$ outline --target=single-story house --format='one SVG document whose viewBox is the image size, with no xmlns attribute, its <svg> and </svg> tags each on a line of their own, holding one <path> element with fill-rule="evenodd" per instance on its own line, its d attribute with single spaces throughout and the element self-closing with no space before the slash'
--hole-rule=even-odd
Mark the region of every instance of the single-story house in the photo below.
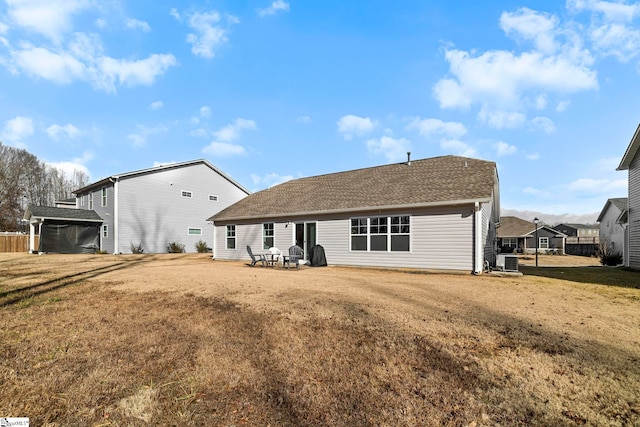
<svg viewBox="0 0 640 427">
<path fill-rule="evenodd" d="M 75 191 L 77 210 L 95 210 L 103 220 L 100 232 L 100 249 L 110 253 L 129 253 L 139 249 L 147 253 L 166 253 L 169 242 L 184 245 L 185 252 L 196 252 L 195 245 L 201 240 L 211 247 L 213 242 L 205 240 L 211 235 L 212 225 L 205 220 L 213 212 L 218 212 L 247 196 L 250 192 L 234 180 L 206 160 L 200 160 L 168 164 L 146 169 L 109 176 Z"/>
<path fill-rule="evenodd" d="M 315 244 L 324 247 L 327 263 L 335 265 L 398 267 L 470 271 L 474 273 L 482 273 L 485 261 L 495 266 L 496 243 L 495 230 L 499 219 L 500 201 L 498 172 L 495 162 L 456 156 L 442 156 L 322 175 L 292 180 L 250 195 L 209 218 L 214 224 L 214 258 L 228 260 L 248 260 L 247 245 L 256 253 L 275 247 L 285 252 L 295 243 L 303 248 L 306 258 Z"/>
<path fill-rule="evenodd" d="M 536 223 L 512 216 L 505 216 L 500 218 L 500 224 L 497 229 L 498 245 L 500 252 L 505 253 L 511 253 L 515 252 L 526 253 L 535 253 L 537 248 L 539 252 L 549 252 L 565 254 L 565 240 L 567 236 L 551 227 L 540 223 L 537 224 L 537 232 L 538 242 L 536 247 Z"/>
<path fill-rule="evenodd" d="M 626 240 L 628 212 L 627 206 L 628 198 L 609 198 L 605 204 L 597 220 L 599 224 L 599 239 L 601 244 L 606 245 L 611 253 L 617 253 L 623 256 L 623 259 L 626 259 L 626 253 L 625 246 Z"/>
<path fill-rule="evenodd" d="M 628 233 L 627 240 L 628 256 L 625 257 L 625 266 L 640 270 L 640 156 L 637 154 L 640 147 L 640 124 L 636 129 L 617 170 L 628 170 Z"/>
<path fill-rule="evenodd" d="M 29 205 L 25 213 L 24 218 L 29 224 L 30 231 L 29 252 L 52 253 L 95 253 L 100 247 L 100 228 L 103 220 L 94 210 L 81 210 L 58 207 L 33 206 Z M 38 247 L 35 247 L 35 234 L 40 235 Z"/>
</svg>

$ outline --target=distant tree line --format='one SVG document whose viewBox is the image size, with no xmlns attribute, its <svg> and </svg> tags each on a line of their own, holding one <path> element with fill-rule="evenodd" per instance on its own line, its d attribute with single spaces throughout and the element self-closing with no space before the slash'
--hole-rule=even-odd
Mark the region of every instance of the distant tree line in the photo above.
<svg viewBox="0 0 640 427">
<path fill-rule="evenodd" d="M 76 169 L 70 178 L 62 171 L 46 163 L 24 149 L 6 146 L 0 142 L 0 231 L 18 231 L 22 229 L 21 221 L 28 205 L 53 206 L 55 201 L 74 197 L 72 192 L 88 184 L 89 175 Z"/>
</svg>

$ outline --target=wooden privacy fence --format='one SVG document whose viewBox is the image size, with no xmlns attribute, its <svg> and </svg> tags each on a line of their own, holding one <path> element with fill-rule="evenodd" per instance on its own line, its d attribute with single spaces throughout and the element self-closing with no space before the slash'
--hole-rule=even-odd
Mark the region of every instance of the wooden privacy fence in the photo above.
<svg viewBox="0 0 640 427">
<path fill-rule="evenodd" d="M 29 246 L 29 235 L 0 235 L 0 252 L 28 252 Z M 35 247 L 38 248 L 39 236 L 35 236 Z"/>
</svg>

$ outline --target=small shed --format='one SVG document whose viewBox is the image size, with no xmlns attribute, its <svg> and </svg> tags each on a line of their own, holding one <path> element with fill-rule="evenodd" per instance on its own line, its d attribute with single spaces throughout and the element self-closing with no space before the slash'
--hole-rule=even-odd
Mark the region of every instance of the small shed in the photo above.
<svg viewBox="0 0 640 427">
<path fill-rule="evenodd" d="M 103 221 L 95 211 L 91 210 L 72 209 L 57 207 L 33 206 L 29 205 L 23 218 L 30 224 L 29 252 L 76 253 L 94 253 L 100 249 L 100 227 Z M 35 234 L 40 235 L 38 247 L 35 247 Z"/>
</svg>

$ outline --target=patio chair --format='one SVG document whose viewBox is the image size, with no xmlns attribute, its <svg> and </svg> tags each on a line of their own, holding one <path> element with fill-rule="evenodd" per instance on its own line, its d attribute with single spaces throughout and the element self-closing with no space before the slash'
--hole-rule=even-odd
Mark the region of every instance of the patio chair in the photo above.
<svg viewBox="0 0 640 427">
<path fill-rule="evenodd" d="M 304 253 L 301 247 L 294 245 L 288 249 L 289 254 L 283 257 L 283 268 L 285 264 L 289 270 L 291 262 L 295 263 L 297 269 L 299 269 L 299 261 L 304 258 Z"/>
<path fill-rule="evenodd" d="M 259 260 L 264 268 L 265 265 L 266 267 L 266 257 L 263 255 L 259 255 L 256 257 L 253 253 L 250 246 L 248 244 L 246 248 L 251 260 L 251 262 L 250 266 L 254 267 Z"/>
</svg>

